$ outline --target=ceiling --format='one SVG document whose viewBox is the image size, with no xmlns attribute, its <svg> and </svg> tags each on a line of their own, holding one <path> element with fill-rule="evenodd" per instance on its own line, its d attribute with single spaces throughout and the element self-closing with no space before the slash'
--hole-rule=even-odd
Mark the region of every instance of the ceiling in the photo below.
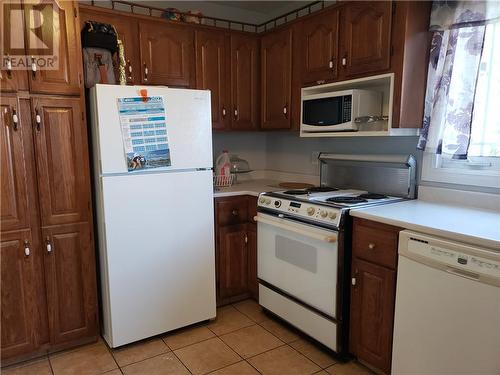
<svg viewBox="0 0 500 375">
<path fill-rule="evenodd" d="M 208 2 L 240 9 L 269 15 L 269 18 L 275 17 L 276 15 L 285 13 L 292 10 L 299 8 L 312 1 L 274 1 L 268 0 L 270 1 L 208 1 Z"/>
</svg>

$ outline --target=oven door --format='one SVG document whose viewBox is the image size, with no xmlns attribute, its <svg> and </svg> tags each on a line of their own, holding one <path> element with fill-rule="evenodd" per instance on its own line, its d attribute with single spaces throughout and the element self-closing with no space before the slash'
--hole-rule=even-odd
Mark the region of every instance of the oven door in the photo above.
<svg viewBox="0 0 500 375">
<path fill-rule="evenodd" d="M 337 244 L 338 232 L 317 227 L 262 213 L 258 213 L 256 219 L 258 223 L 258 276 L 260 280 L 282 291 L 303 303 L 328 315 L 335 318 L 336 310 L 337 274 L 338 252 Z"/>
</svg>

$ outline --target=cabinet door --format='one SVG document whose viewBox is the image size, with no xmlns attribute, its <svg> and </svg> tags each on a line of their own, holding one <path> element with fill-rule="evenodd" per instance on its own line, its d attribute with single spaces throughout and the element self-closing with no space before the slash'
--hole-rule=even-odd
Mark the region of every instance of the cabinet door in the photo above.
<svg viewBox="0 0 500 375">
<path fill-rule="evenodd" d="M 2 2 L 0 9 L 0 18 L 4 24 L 0 28 L 0 39 L 2 42 L 2 52 L 3 54 L 0 66 L 0 91 L 5 92 L 14 92 L 20 90 L 28 90 L 29 87 L 27 70 L 14 70 L 20 60 L 18 55 L 25 55 L 24 26 L 24 18 L 22 12 L 12 13 L 18 7 L 20 2 Z M 18 16 L 11 17 L 14 13 Z"/>
<path fill-rule="evenodd" d="M 32 240 L 30 230 L 24 230 L 15 232 L 2 233 L 1 242 L 1 323 L 1 355 L 3 359 L 30 353 L 36 346 L 35 318 L 36 312 L 35 304 L 36 300 L 34 285 L 35 280 L 34 275 Z"/>
<path fill-rule="evenodd" d="M 353 277 L 355 284 L 351 290 L 351 312 L 350 335 L 351 352 L 360 359 L 386 373 L 390 373 L 394 311 L 396 278 L 395 271 L 355 258 L 353 262 Z"/>
<path fill-rule="evenodd" d="M 217 31 L 205 30 L 197 30 L 195 38 L 196 62 L 196 88 L 201 89 L 207 89 L 211 91 L 212 119 L 212 128 L 217 129 L 223 129 L 228 128 L 230 121 L 229 95 L 230 81 L 228 73 L 227 61 L 228 57 L 226 38 L 225 33 Z"/>
<path fill-rule="evenodd" d="M 31 141 L 31 123 L 23 117 L 26 113 L 21 114 L 19 103 L 16 97 L 10 97 L 2 96 L 0 99 L 1 108 L 0 121 L 0 141 L 2 166 L 0 170 L 1 177 L 0 181 L 1 187 L 1 204 L 0 208 L 1 214 L 0 222 L 2 231 L 6 231 L 30 227 L 29 216 L 29 200 L 28 189 L 32 187 L 28 183 L 31 179 L 28 174 L 32 172 L 33 165 L 30 145 Z M 23 122 L 21 125 L 21 118 Z"/>
<path fill-rule="evenodd" d="M 26 39 L 27 51 L 30 55 L 43 55 L 47 56 L 54 55 L 55 63 L 54 69 L 44 68 L 40 65 L 36 72 L 29 71 L 31 93 L 58 94 L 80 94 L 82 73 L 82 63 L 77 6 L 73 1 L 65 1 L 47 0 L 38 4 L 25 2 L 25 18 L 33 22 L 26 22 L 26 35 L 34 36 Z M 33 25 L 42 25 L 36 29 L 36 37 L 34 37 L 35 31 L 29 28 Z M 50 48 L 40 47 L 41 43 Z"/>
<path fill-rule="evenodd" d="M 184 26 L 178 26 L 167 23 L 147 21 L 139 23 L 140 48 L 142 80 L 143 84 L 176 86 L 183 87 L 192 87 L 194 84 L 194 34 L 192 28 Z"/>
<path fill-rule="evenodd" d="M 248 241 L 247 245 L 248 249 L 248 289 L 254 299 L 258 300 L 258 289 L 257 266 L 257 224 L 248 223 L 247 226 L 247 235 Z"/>
<path fill-rule="evenodd" d="M 388 69 L 390 65 L 391 30 L 392 14 L 392 4 L 390 1 L 368 2 L 349 2 L 342 10 L 342 29 L 343 50 L 340 57 L 344 75 L 353 75 Z"/>
<path fill-rule="evenodd" d="M 46 280 L 49 311 L 49 323 L 51 335 L 51 344 L 57 344 L 97 335 L 97 309 L 95 264 L 94 253 L 91 240 L 90 227 L 87 223 L 75 224 L 54 226 L 42 230 L 43 250 L 45 254 Z"/>
<path fill-rule="evenodd" d="M 231 36 L 230 58 L 231 62 L 231 88 L 232 116 L 231 128 L 237 130 L 250 130 L 258 128 L 260 103 L 259 96 L 260 77 L 259 48 L 259 43 L 257 38 L 251 36 L 235 34 Z"/>
<path fill-rule="evenodd" d="M 122 41 L 124 49 L 126 64 L 126 74 L 127 84 L 141 84 L 140 67 L 140 58 L 138 50 L 139 41 L 138 38 L 138 25 L 136 19 L 126 16 L 101 12 L 85 8 L 80 10 L 80 19 L 81 27 L 83 28 L 85 21 L 89 20 L 113 25 L 118 33 L 118 38 Z M 119 72 L 118 68 L 119 64 L 116 53 L 115 75 L 116 81 L 119 84 Z"/>
<path fill-rule="evenodd" d="M 38 174 L 38 186 L 42 226 L 76 222 L 87 221 L 90 204 L 89 170 L 87 140 L 87 134 L 83 119 L 83 115 L 80 98 L 61 98 L 32 98 L 32 107 L 35 126 L 34 134 L 35 142 L 35 156 Z"/>
<path fill-rule="evenodd" d="M 337 9 L 334 10 L 304 21 L 302 33 L 302 82 L 305 84 L 320 81 L 328 81 L 337 78 L 337 73 L 339 30 L 339 13 Z"/>
<path fill-rule="evenodd" d="M 261 76 L 262 88 L 262 121 L 261 126 L 265 129 L 289 129 L 291 125 L 290 115 L 292 62 L 291 57 L 292 33 L 291 29 L 284 29 L 284 30 L 273 32 L 262 37 L 261 44 L 262 61 L 261 66 L 262 72 Z"/>
<path fill-rule="evenodd" d="M 236 225 L 220 227 L 218 231 L 219 241 L 219 252 L 218 256 L 219 270 L 219 298 L 227 298 L 243 294 L 247 292 L 247 286 L 248 282 L 247 275 L 248 269 L 247 259 L 248 255 L 247 250 L 247 238 L 246 224 Z"/>
</svg>

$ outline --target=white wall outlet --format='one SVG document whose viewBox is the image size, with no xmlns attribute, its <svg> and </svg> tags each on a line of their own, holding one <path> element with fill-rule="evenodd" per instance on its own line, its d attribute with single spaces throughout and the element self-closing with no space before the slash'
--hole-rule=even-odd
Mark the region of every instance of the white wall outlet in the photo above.
<svg viewBox="0 0 500 375">
<path fill-rule="evenodd" d="M 320 152 L 318 151 L 313 151 L 311 154 L 311 164 L 314 165 L 319 165 L 319 161 L 318 156 L 319 158 Z"/>
</svg>

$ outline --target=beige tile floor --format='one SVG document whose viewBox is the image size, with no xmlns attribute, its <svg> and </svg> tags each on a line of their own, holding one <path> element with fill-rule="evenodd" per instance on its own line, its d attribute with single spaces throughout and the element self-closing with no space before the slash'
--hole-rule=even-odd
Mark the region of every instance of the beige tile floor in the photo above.
<svg viewBox="0 0 500 375">
<path fill-rule="evenodd" d="M 146 340 L 117 349 L 109 349 L 103 340 L 71 350 L 54 354 L 28 362 L 2 369 L 2 375 L 171 375 L 194 374 L 243 375 L 263 374 L 268 375 L 291 375 L 322 374 L 345 375 L 370 375 L 371 371 L 356 363 L 340 363 L 333 355 L 289 326 L 263 312 L 257 303 L 251 300 L 248 300 L 218 309 L 217 317 L 215 321 L 182 329 L 166 335 Z"/>
</svg>

